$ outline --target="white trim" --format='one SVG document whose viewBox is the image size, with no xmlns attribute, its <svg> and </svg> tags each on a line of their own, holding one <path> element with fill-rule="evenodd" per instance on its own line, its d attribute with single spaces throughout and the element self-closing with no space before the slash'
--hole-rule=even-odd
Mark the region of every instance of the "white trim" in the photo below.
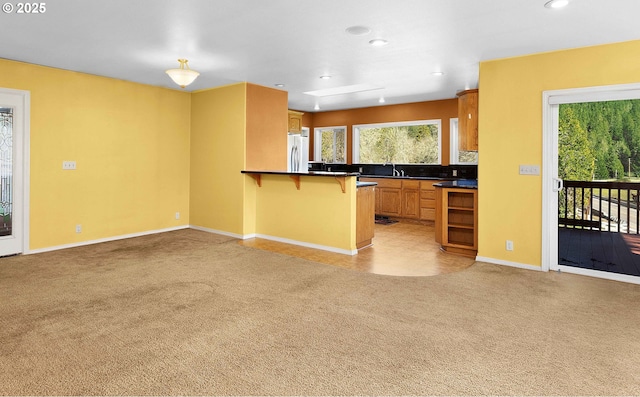
<svg viewBox="0 0 640 397">
<path fill-rule="evenodd" d="M 563 265 L 559 265 L 557 271 L 562 272 L 581 275 L 609 280 L 634 284 L 640 284 L 640 277 L 616 273 L 606 272 Z"/>
<path fill-rule="evenodd" d="M 218 234 L 226 236 L 244 240 L 248 239 L 256 237 L 255 236 L 255 234 L 247 235 L 243 235 L 209 228 L 193 225 L 189 225 L 188 227 L 192 229 L 206 232 L 211 233 Z"/>
<path fill-rule="evenodd" d="M 579 88 L 546 91 L 542 94 L 548 95 L 549 99 L 547 103 L 550 105 L 586 102 L 595 102 L 621 100 L 636 99 L 640 98 L 640 83 L 632 83 L 630 84 L 610 85 Z"/>
<path fill-rule="evenodd" d="M 13 138 L 13 140 L 16 150 L 21 150 L 20 156 L 21 160 L 20 164 L 16 164 L 14 171 L 21 173 L 21 186 L 18 186 L 20 195 L 16 197 L 20 203 L 18 212 L 16 213 L 14 208 L 13 222 L 19 223 L 19 228 L 14 228 L 21 233 L 19 244 L 18 251 L 12 253 L 25 253 L 29 250 L 30 218 L 30 114 L 30 91 L 5 88 L 0 88 L 0 93 L 17 97 L 21 103 L 21 107 L 17 113 L 21 116 L 15 122 L 21 127 L 21 133 L 18 139 Z"/>
<path fill-rule="evenodd" d="M 36 254 L 53 251 L 84 246 L 101 243 L 115 241 L 125 239 L 138 237 L 185 229 L 189 228 L 188 224 L 183 226 L 180 226 L 162 229 L 153 230 L 116 236 L 93 240 L 61 245 L 26 251 L 25 254 Z"/>
<path fill-rule="evenodd" d="M 438 125 L 438 135 L 437 139 L 438 145 L 438 158 L 437 163 L 423 163 L 429 165 L 442 165 L 442 119 L 431 119 L 429 120 L 420 120 L 400 122 L 372 123 L 374 124 L 362 124 L 352 125 L 352 163 L 356 164 L 360 162 L 359 155 L 359 150 L 360 128 L 378 128 L 406 126 L 425 125 Z"/>
<path fill-rule="evenodd" d="M 528 270 L 541 271 L 545 271 L 539 266 L 531 265 L 497 259 L 479 256 L 476 256 L 475 260 L 477 261 L 489 263 L 493 264 L 514 267 Z"/>
<path fill-rule="evenodd" d="M 206 232 L 224 235 L 244 240 L 255 238 L 260 238 L 273 241 L 310 248 L 348 255 L 355 255 L 359 252 L 356 250 L 348 250 L 327 246 L 310 243 L 284 238 L 256 233 L 244 235 L 226 232 L 218 230 L 207 228 L 191 225 L 190 228 Z"/>
<path fill-rule="evenodd" d="M 336 253 L 354 256 L 359 252 L 356 250 L 349 250 L 343 249 L 327 246 L 304 242 L 290 239 L 272 236 L 260 234 L 256 234 L 255 237 L 278 242 L 301 246 L 309 248 L 317 249 Z"/>
<path fill-rule="evenodd" d="M 564 104 L 584 102 L 595 102 L 613 100 L 640 99 L 640 83 L 600 86 L 544 91 L 542 97 L 543 159 L 542 172 L 542 270 L 560 270 L 564 268 L 577 269 L 577 268 L 562 266 L 558 264 L 557 207 L 557 194 L 553 189 L 553 179 L 558 177 L 557 163 L 558 127 L 558 114 L 559 104 Z M 611 273 L 600 272 L 594 271 L 591 275 L 595 277 L 607 278 L 616 277 L 617 282 L 632 276 L 628 276 Z"/>
</svg>

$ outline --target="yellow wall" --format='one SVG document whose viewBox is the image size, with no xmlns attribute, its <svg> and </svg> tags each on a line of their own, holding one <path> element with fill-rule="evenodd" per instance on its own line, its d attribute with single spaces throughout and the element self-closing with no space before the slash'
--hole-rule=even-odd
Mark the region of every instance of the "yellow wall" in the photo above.
<svg viewBox="0 0 640 397">
<path fill-rule="evenodd" d="M 191 225 L 241 235 L 245 233 L 245 228 L 251 228 L 252 222 L 244 220 L 245 190 L 254 188 L 240 171 L 244 169 L 245 162 L 246 130 L 246 82 L 223 87 L 192 93 L 191 140 L 191 184 L 190 191 Z M 248 206 L 252 200 L 250 196 Z"/>
<path fill-rule="evenodd" d="M 479 256 L 527 265 L 541 266 L 542 232 L 542 176 L 522 176 L 518 174 L 519 164 L 537 164 L 542 166 L 542 91 L 640 82 L 640 41 L 628 42 L 484 62 L 480 64 L 479 99 L 479 151 L 480 155 L 478 171 L 479 189 Z M 514 241 L 514 251 L 505 251 L 506 239 Z"/>
<path fill-rule="evenodd" d="M 31 91 L 30 168 L 30 250 L 160 229 L 187 225 L 189 218 L 189 162 L 190 94 L 172 90 L 0 59 L 0 87 Z M 76 160 L 76 171 L 62 171 L 62 160 Z M 75 233 L 75 224 L 82 224 L 82 234 Z M 181 220 L 175 220 L 175 212 L 180 212 Z"/>
<path fill-rule="evenodd" d="M 334 177 L 302 176 L 300 180 L 300 190 L 297 190 L 293 180 L 285 175 L 266 175 L 262 176 L 262 186 L 256 190 L 256 234 L 304 242 L 351 252 L 356 250 L 356 196 L 355 177 L 346 178 L 345 194 Z"/>
</svg>

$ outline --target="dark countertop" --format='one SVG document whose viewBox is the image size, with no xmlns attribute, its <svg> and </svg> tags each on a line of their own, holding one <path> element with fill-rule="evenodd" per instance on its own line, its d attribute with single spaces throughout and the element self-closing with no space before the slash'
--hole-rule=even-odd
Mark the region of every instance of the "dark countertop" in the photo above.
<svg viewBox="0 0 640 397">
<path fill-rule="evenodd" d="M 397 179 L 419 180 L 450 180 L 449 178 L 431 177 L 425 177 L 419 176 L 421 177 L 401 176 L 379 175 L 367 175 L 361 174 L 360 177 L 365 178 L 376 178 Z"/>
<path fill-rule="evenodd" d="M 444 181 L 439 183 L 435 183 L 434 186 L 444 188 L 459 188 L 478 189 L 477 180 L 465 179 L 460 179 L 462 180 Z"/>
<path fill-rule="evenodd" d="M 360 176 L 360 174 L 356 172 L 334 172 L 320 171 L 298 172 L 279 171 L 267 170 L 242 170 L 241 173 L 252 174 L 264 174 L 287 175 L 310 176 L 331 176 L 335 177 L 356 176 Z"/>
</svg>

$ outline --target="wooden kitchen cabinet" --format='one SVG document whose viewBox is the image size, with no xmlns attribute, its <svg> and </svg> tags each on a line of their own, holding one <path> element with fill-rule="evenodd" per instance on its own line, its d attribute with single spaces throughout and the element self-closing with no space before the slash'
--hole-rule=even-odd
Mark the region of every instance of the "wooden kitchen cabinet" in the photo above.
<svg viewBox="0 0 640 397">
<path fill-rule="evenodd" d="M 363 248 L 372 244 L 372 240 L 374 236 L 375 218 L 375 186 L 363 186 L 357 188 L 356 197 L 356 248 L 359 249 Z"/>
<path fill-rule="evenodd" d="M 459 150 L 468 151 L 478 151 L 478 88 L 464 91 L 458 93 L 458 142 Z"/>
<path fill-rule="evenodd" d="M 361 181 L 375 182 L 379 185 L 376 186 L 375 203 L 375 213 L 379 215 L 397 217 L 401 217 L 402 207 L 402 180 L 390 178 L 360 178 Z"/>
<path fill-rule="evenodd" d="M 375 207 L 375 213 L 379 215 L 400 218 L 435 221 L 435 188 L 432 184 L 436 181 L 423 181 L 412 179 L 376 178 L 360 178 L 361 181 L 367 181 L 379 183 L 376 188 Z"/>
<path fill-rule="evenodd" d="M 475 258 L 477 254 L 478 242 L 478 232 L 477 189 L 455 188 L 445 188 L 437 188 L 437 204 L 439 208 L 437 210 L 440 216 L 436 216 L 436 241 L 440 243 L 444 251 Z"/>
<path fill-rule="evenodd" d="M 382 188 L 379 192 L 380 197 L 379 210 L 379 215 L 399 217 L 401 216 L 401 189 L 397 188 Z"/>
<path fill-rule="evenodd" d="M 291 110 L 289 110 L 288 113 L 288 132 L 301 132 L 302 130 L 302 117 L 304 113 Z"/>
<path fill-rule="evenodd" d="M 420 220 L 435 221 L 436 217 L 436 205 L 434 181 L 420 181 L 420 211 L 419 218 Z"/>
<path fill-rule="evenodd" d="M 416 180 L 402 180 L 402 188 L 401 192 L 402 204 L 401 212 L 400 216 L 404 218 L 414 219 L 418 219 L 420 214 L 420 201 L 419 197 L 420 191 L 420 181 Z"/>
</svg>

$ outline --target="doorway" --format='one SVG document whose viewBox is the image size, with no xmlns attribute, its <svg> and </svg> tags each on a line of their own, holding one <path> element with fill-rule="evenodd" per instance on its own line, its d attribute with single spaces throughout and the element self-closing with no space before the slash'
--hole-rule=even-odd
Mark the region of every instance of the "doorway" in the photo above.
<svg viewBox="0 0 640 397">
<path fill-rule="evenodd" d="M 28 198 L 28 152 L 30 99 L 29 92 L 9 89 L 0 89 L 0 256 L 6 256 L 25 252 L 28 242 L 27 212 Z"/>
<path fill-rule="evenodd" d="M 595 87 L 565 90 L 547 91 L 543 93 L 543 244 L 543 270 L 556 270 L 640 284 L 640 277 L 612 272 L 605 262 L 600 268 L 592 266 L 578 266 L 574 263 L 567 263 L 567 251 L 569 242 L 567 232 L 581 231 L 592 236 L 603 237 L 605 232 L 612 236 L 614 232 L 624 248 L 631 256 L 638 256 L 633 242 L 628 239 L 621 238 L 621 221 L 620 216 L 615 217 L 608 208 L 610 201 L 603 205 L 602 196 L 612 194 L 610 188 L 619 189 L 620 186 L 592 186 L 593 182 L 565 182 L 561 177 L 559 166 L 559 139 L 560 109 L 561 105 L 582 103 L 640 99 L 640 83 L 623 85 Z M 585 251 L 579 247 L 592 247 L 595 240 L 589 241 L 587 237 L 574 251 L 584 256 Z M 608 243 L 604 243 L 603 249 L 618 250 Z M 627 192 L 627 197 L 631 197 L 631 192 Z M 587 260 L 594 261 L 592 255 Z M 592 199 L 597 196 L 595 205 Z M 624 206 L 620 203 L 618 210 Z M 602 257 L 606 257 L 606 251 Z"/>
</svg>

